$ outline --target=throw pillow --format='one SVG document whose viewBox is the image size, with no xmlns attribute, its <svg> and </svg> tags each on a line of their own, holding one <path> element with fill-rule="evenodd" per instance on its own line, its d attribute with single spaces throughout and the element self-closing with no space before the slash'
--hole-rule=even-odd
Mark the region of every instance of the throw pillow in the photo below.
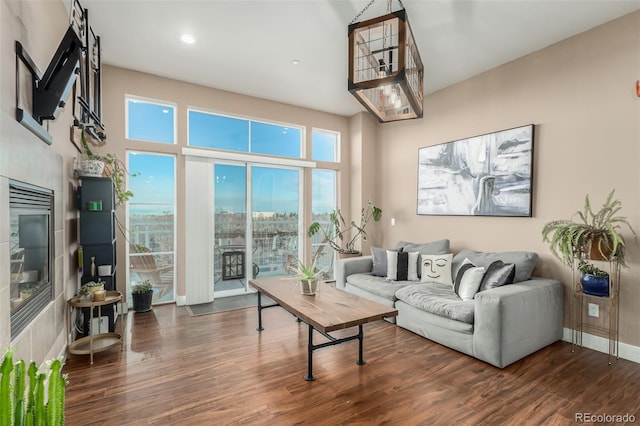
<svg viewBox="0 0 640 426">
<path fill-rule="evenodd" d="M 418 252 L 421 254 L 446 254 L 450 252 L 450 242 L 447 238 L 426 243 L 422 243 L 418 244 L 405 241 L 400 241 L 397 243 L 396 248 L 408 252 Z M 420 257 L 417 261 L 418 278 L 421 276 L 421 261 Z"/>
<path fill-rule="evenodd" d="M 398 252 L 391 250 L 386 250 L 387 258 L 387 274 L 386 276 L 388 280 L 398 281 L 417 280 L 417 268 L 416 264 L 418 256 L 418 253 L 410 253 L 402 251 Z"/>
<path fill-rule="evenodd" d="M 387 277 L 387 250 L 382 248 L 371 247 L 372 259 L 373 263 L 372 274 L 376 276 L 383 277 Z M 399 251 L 397 250 L 391 250 L 394 251 Z"/>
<path fill-rule="evenodd" d="M 437 282 L 452 285 L 451 266 L 453 256 L 451 252 L 448 254 L 421 254 L 421 282 Z"/>
<path fill-rule="evenodd" d="M 483 291 L 489 289 L 494 288 L 513 283 L 516 272 L 515 264 L 509 263 L 505 263 L 500 260 L 496 260 L 489 265 L 486 270 L 478 291 Z"/>
<path fill-rule="evenodd" d="M 454 291 L 462 300 L 470 300 L 474 298 L 479 289 L 485 273 L 485 268 L 476 266 L 467 259 L 466 258 L 462 265 L 457 272 L 454 284 Z"/>
</svg>

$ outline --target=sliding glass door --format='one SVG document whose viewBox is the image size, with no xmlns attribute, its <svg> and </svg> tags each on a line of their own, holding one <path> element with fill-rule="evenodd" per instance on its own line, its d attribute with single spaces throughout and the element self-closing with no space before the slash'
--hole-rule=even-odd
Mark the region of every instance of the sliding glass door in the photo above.
<svg viewBox="0 0 640 426">
<path fill-rule="evenodd" d="M 242 294 L 249 291 L 248 282 L 250 278 L 284 275 L 287 267 L 295 261 L 300 245 L 300 212 L 301 170 L 296 168 L 216 161 L 213 166 L 214 211 L 214 293 L 216 297 Z"/>
</svg>

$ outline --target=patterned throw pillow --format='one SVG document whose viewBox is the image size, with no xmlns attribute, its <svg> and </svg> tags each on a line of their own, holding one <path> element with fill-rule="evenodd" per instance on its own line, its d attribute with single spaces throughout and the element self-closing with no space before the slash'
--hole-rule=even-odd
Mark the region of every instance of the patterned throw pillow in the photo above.
<svg viewBox="0 0 640 426">
<path fill-rule="evenodd" d="M 479 289 L 485 273 L 485 268 L 474 265 L 469 259 L 465 259 L 457 273 L 454 282 L 454 291 L 462 300 L 470 300 L 474 298 Z"/>
<path fill-rule="evenodd" d="M 452 285 L 451 265 L 453 256 L 453 254 L 421 254 L 421 282 L 438 282 L 450 285 Z"/>
<path fill-rule="evenodd" d="M 397 252 L 393 250 L 387 250 L 387 279 L 395 281 L 415 281 L 418 279 L 417 272 L 417 260 L 420 253 L 414 252 L 405 252 L 403 251 Z"/>
</svg>

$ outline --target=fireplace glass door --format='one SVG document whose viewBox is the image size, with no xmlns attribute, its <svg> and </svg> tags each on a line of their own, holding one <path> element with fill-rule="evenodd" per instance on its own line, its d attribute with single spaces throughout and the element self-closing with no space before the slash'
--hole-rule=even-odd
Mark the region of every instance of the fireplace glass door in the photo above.
<svg viewBox="0 0 640 426">
<path fill-rule="evenodd" d="M 11 182 L 10 187 L 10 297 L 11 332 L 13 340 L 29 323 L 52 299 L 51 273 L 50 268 L 52 235 L 51 230 L 51 216 L 52 196 L 51 192 L 28 185 Z"/>
</svg>

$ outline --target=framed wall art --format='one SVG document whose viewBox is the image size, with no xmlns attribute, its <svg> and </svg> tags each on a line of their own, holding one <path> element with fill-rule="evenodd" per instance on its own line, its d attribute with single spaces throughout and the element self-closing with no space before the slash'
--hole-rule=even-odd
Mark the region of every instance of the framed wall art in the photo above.
<svg viewBox="0 0 640 426">
<path fill-rule="evenodd" d="M 419 149 L 417 211 L 421 215 L 455 215 L 532 217 L 532 184 L 534 125 L 530 125 L 504 130 Z"/>
</svg>

